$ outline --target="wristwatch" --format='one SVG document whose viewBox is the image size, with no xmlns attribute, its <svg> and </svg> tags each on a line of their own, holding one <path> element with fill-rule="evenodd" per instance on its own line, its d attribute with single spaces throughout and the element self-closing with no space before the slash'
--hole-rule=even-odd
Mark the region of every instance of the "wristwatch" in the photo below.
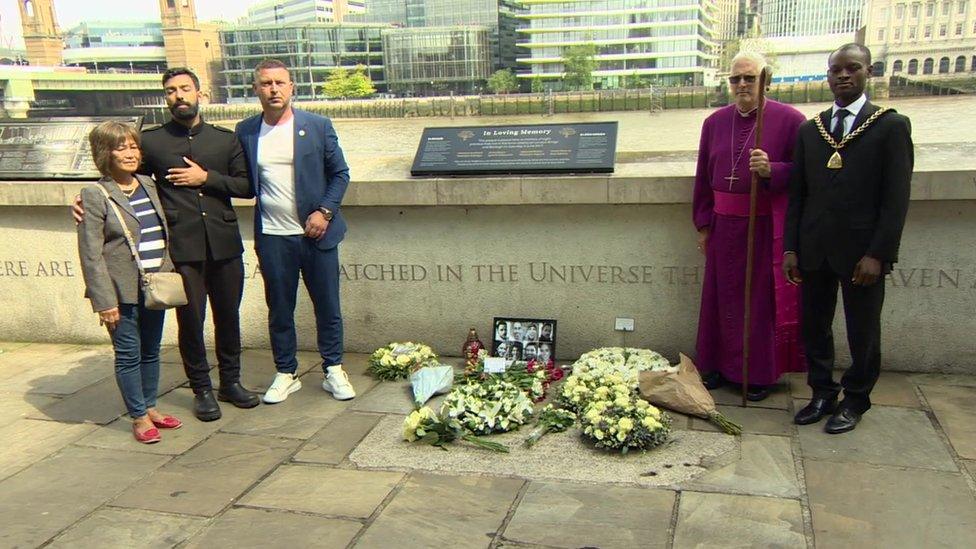
<svg viewBox="0 0 976 549">
<path fill-rule="evenodd" d="M 333 211 L 325 207 L 319 207 L 318 210 L 324 216 L 325 220 L 330 222 L 333 218 L 334 214 Z"/>
</svg>

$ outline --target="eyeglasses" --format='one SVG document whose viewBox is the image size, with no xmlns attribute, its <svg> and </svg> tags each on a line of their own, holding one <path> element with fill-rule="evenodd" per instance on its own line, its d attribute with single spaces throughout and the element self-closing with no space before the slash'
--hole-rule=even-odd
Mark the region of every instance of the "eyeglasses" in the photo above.
<svg viewBox="0 0 976 549">
<path fill-rule="evenodd" d="M 740 81 L 744 81 L 745 83 L 750 84 L 757 82 L 757 76 L 753 75 L 735 75 L 733 76 L 729 76 L 728 80 L 731 84 L 735 85 L 740 83 Z"/>
</svg>

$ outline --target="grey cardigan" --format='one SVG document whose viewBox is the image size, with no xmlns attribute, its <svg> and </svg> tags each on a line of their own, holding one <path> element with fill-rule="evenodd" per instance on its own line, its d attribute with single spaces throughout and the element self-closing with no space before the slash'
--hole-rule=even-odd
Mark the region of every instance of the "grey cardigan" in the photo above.
<svg viewBox="0 0 976 549">
<path fill-rule="evenodd" d="M 94 312 L 104 311 L 123 304 L 138 304 L 140 285 L 138 267 L 117 217 L 98 186 L 102 186 L 108 191 L 110 199 L 118 206 L 137 247 L 139 242 L 140 228 L 135 212 L 115 181 L 109 177 L 103 177 L 99 182 L 82 189 L 81 196 L 85 211 L 84 220 L 77 227 L 78 247 L 83 276 L 86 286 L 85 297 L 90 299 Z M 160 218 L 167 238 L 169 233 L 166 220 L 154 182 L 148 177 L 137 174 L 136 176 L 148 195 L 152 204 Z M 174 271 L 168 244 L 160 271 Z"/>
</svg>

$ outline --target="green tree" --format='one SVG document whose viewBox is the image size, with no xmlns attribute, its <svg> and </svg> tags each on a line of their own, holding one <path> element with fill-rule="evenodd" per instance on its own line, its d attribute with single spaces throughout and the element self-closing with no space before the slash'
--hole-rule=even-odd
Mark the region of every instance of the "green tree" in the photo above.
<svg viewBox="0 0 976 549">
<path fill-rule="evenodd" d="M 589 90 L 593 88 L 593 72 L 598 66 L 595 58 L 597 51 L 596 44 L 590 43 L 568 47 L 563 58 L 564 72 L 563 80 L 567 88 L 582 90 Z"/>
<path fill-rule="evenodd" d="M 371 96 L 377 91 L 366 71 L 366 67 L 358 64 L 352 73 L 343 68 L 338 67 L 330 71 L 329 76 L 323 87 L 323 94 L 330 99 L 363 98 Z"/>
<path fill-rule="evenodd" d="M 519 83 L 514 73 L 509 69 L 500 69 L 495 72 L 488 78 L 487 83 L 488 88 L 495 94 L 505 94 L 517 91 L 519 87 Z"/>
<path fill-rule="evenodd" d="M 544 93 L 545 89 L 541 78 L 531 78 L 531 93 Z"/>
</svg>

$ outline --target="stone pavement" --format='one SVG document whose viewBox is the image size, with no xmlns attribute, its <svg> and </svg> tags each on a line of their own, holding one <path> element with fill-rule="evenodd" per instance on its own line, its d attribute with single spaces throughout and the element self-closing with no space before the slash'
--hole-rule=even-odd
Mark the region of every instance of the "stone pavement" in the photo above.
<svg viewBox="0 0 976 549">
<path fill-rule="evenodd" d="M 659 487 L 632 481 L 584 482 L 554 478 L 435 470 L 431 467 L 358 466 L 354 459 L 385 425 L 401 420 L 410 403 L 395 384 L 380 384 L 365 375 L 365 355 L 348 355 L 347 369 L 361 396 L 343 404 L 323 393 L 317 356 L 305 352 L 300 358 L 303 389 L 281 404 L 242 411 L 223 405 L 224 419 L 207 424 L 194 420 L 176 349 L 165 350 L 159 409 L 185 419 L 185 426 L 150 447 L 133 441 L 112 372 L 110 347 L 0 342 L 0 548 L 55 547 L 469 547 L 877 547 L 890 548 L 973 547 L 976 522 L 976 376 L 884 373 L 874 394 L 875 406 L 853 433 L 828 437 L 816 426 L 798 428 L 790 422 L 792 411 L 810 397 L 801 377 L 791 377 L 770 399 L 750 409 L 740 409 L 733 390 L 717 392 L 722 411 L 743 423 L 745 432 L 721 458 L 678 464 L 694 468 L 695 474 Z M 269 351 L 248 349 L 244 356 L 245 385 L 264 389 L 273 375 Z M 710 424 L 678 416 L 676 437 L 712 433 Z M 641 456 L 620 457 L 593 453 L 592 459 L 615 465 Z M 538 445 L 539 459 L 557 458 Z M 417 454 L 434 450 L 415 446 Z M 458 447 L 450 453 L 475 451 Z"/>
</svg>

